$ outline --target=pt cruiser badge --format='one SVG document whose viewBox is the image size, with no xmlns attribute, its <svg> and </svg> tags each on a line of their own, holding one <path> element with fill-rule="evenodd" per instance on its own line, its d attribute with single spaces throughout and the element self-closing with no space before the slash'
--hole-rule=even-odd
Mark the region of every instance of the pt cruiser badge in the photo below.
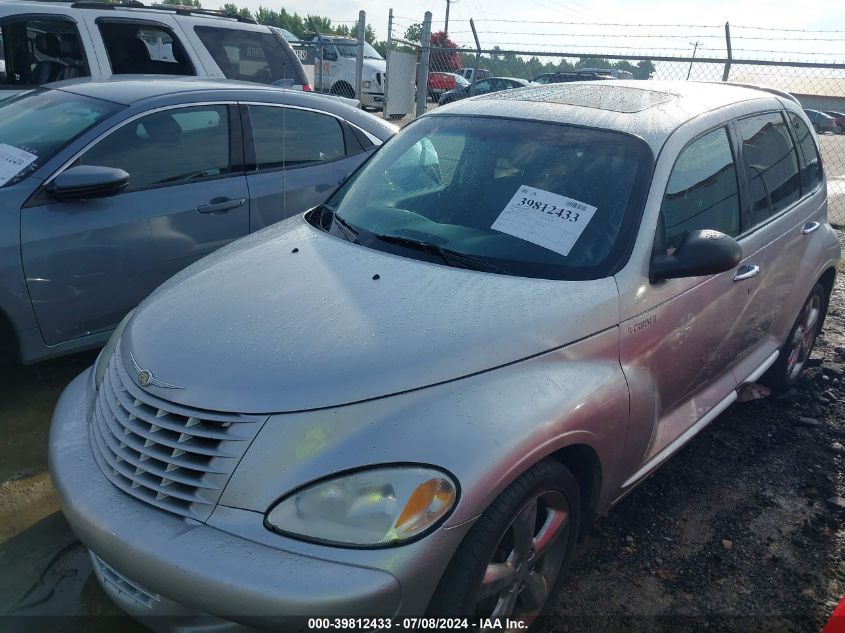
<svg viewBox="0 0 845 633">
<path fill-rule="evenodd" d="M 136 373 L 136 379 L 140 387 L 146 387 L 150 385 L 171 389 L 183 389 L 184 387 L 166 383 L 155 378 L 151 371 L 144 369 L 142 369 L 130 352 L 129 356 Z"/>
</svg>

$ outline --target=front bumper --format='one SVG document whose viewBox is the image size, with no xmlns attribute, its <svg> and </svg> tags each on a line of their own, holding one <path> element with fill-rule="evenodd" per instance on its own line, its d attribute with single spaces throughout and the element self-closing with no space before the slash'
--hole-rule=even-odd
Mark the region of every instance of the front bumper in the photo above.
<svg viewBox="0 0 845 633">
<path fill-rule="evenodd" d="M 50 471 L 64 514 L 78 538 L 94 553 L 97 575 L 108 594 L 133 616 L 171 616 L 183 625 L 168 626 L 166 618 L 155 618 L 155 628 L 162 630 L 244 630 L 239 628 L 221 629 L 201 624 L 211 622 L 207 614 L 246 625 L 271 628 L 289 628 L 292 619 L 308 617 L 391 617 L 399 611 L 402 600 L 400 581 L 387 571 L 314 557 L 269 546 L 190 519 L 178 517 L 130 497 L 111 484 L 100 471 L 90 448 L 87 415 L 90 395 L 90 369 L 72 381 L 57 404 L 50 431 L 49 446 Z M 185 617 L 200 628 L 185 628 Z"/>
<path fill-rule="evenodd" d="M 384 96 L 383 92 L 362 92 L 361 102 L 362 106 L 367 107 L 381 108 L 384 104 Z"/>
</svg>

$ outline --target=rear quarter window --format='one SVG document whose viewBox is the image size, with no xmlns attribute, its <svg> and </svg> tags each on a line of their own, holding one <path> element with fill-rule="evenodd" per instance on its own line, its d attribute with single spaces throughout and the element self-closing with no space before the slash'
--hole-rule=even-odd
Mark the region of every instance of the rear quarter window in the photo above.
<svg viewBox="0 0 845 633">
<path fill-rule="evenodd" d="M 265 84 L 301 83 L 303 79 L 300 72 L 301 64 L 271 32 L 204 26 L 195 26 L 195 32 L 226 78 Z"/>
<path fill-rule="evenodd" d="M 789 117 L 796 137 L 797 143 L 803 157 L 802 184 L 806 191 L 810 191 L 818 187 L 821 181 L 822 175 L 822 166 L 818 151 L 809 127 L 801 117 L 795 113 L 790 113 Z"/>
</svg>

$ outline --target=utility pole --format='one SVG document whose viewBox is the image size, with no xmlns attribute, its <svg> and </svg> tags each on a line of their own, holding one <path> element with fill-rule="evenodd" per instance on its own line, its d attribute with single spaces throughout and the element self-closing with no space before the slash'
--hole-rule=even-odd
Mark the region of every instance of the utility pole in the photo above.
<svg viewBox="0 0 845 633">
<path fill-rule="evenodd" d="M 446 0 L 447 5 L 446 10 L 444 33 L 448 37 L 448 29 L 449 19 L 450 5 L 458 0 Z"/>
<path fill-rule="evenodd" d="M 694 59 L 696 54 L 697 48 L 701 43 L 697 41 L 693 43 L 689 43 L 694 45 L 694 48 L 687 75 L 686 79 L 689 80 Z"/>
</svg>

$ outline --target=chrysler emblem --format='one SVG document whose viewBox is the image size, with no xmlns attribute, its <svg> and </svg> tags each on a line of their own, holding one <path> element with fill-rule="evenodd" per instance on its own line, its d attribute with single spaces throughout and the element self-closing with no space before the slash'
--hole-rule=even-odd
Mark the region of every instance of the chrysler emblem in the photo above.
<svg viewBox="0 0 845 633">
<path fill-rule="evenodd" d="M 151 386 L 149 385 L 170 389 L 183 389 L 183 387 L 167 383 L 160 380 L 156 379 L 151 371 L 141 368 L 130 351 L 130 358 L 136 373 L 136 379 L 139 386 L 144 387 Z"/>
</svg>

